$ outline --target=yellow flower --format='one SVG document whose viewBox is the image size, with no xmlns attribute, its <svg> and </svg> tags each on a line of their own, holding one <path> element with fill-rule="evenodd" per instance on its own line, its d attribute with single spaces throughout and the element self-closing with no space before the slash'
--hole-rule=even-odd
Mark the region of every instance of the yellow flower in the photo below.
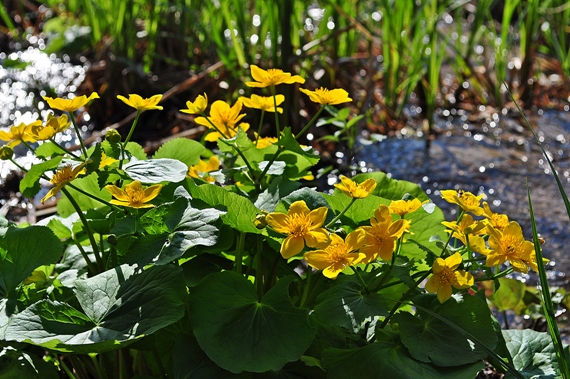
<svg viewBox="0 0 570 379">
<path fill-rule="evenodd" d="M 366 264 L 376 260 L 378 256 L 384 260 L 391 260 L 396 244 L 397 239 L 401 237 L 409 228 L 411 221 L 409 220 L 400 219 L 393 221 L 388 207 L 381 204 L 374 214 L 374 217 L 370 219 L 371 226 L 365 226 L 361 228 L 366 232 L 366 238 L 365 245 L 359 250 L 367 256 L 362 262 Z"/>
<path fill-rule="evenodd" d="M 489 235 L 488 243 L 491 250 L 487 255 L 486 265 L 489 267 L 500 265 L 504 263 L 508 260 L 512 265 L 514 270 L 523 273 L 527 273 L 528 269 L 527 265 L 531 265 L 531 268 L 536 269 L 536 256 L 533 261 L 532 257 L 535 253 L 533 243 L 524 239 L 520 225 L 516 222 L 512 221 L 501 231 L 488 225 L 487 231 Z"/>
<path fill-rule="evenodd" d="M 281 247 L 280 252 L 283 258 L 287 259 L 297 254 L 303 250 L 305 243 L 308 247 L 325 248 L 330 242 L 330 238 L 327 231 L 321 227 L 325 220 L 328 211 L 326 207 L 321 207 L 310 211 L 306 204 L 302 199 L 291 204 L 287 214 L 280 212 L 273 212 L 268 214 L 265 219 L 268 225 L 278 233 L 287 235 Z"/>
<path fill-rule="evenodd" d="M 56 109 L 68 112 L 73 112 L 84 106 L 92 100 L 100 97 L 96 92 L 93 92 L 88 98 L 84 95 L 70 99 L 43 97 L 43 98 L 48 104 L 52 109 Z"/>
<path fill-rule="evenodd" d="M 285 97 L 282 95 L 275 95 L 275 103 L 273 97 L 258 96 L 252 93 L 251 98 L 243 97 L 243 96 L 239 98 L 243 103 L 246 107 L 251 108 L 258 109 L 269 112 L 275 112 L 276 108 L 279 113 L 283 113 L 283 109 L 279 107 L 275 108 L 276 105 L 280 105 L 284 101 Z"/>
<path fill-rule="evenodd" d="M 152 204 L 146 204 L 155 198 L 159 193 L 162 187 L 162 184 L 156 184 L 144 189 L 139 181 L 136 180 L 125 186 L 125 191 L 114 185 L 108 185 L 105 187 L 117 200 L 113 199 L 109 202 L 112 204 L 121 206 L 125 206 L 133 208 L 150 208 L 155 206 Z"/>
<path fill-rule="evenodd" d="M 443 225 L 449 228 L 446 232 L 450 233 L 453 232 L 453 236 L 461 241 L 467 247 L 467 238 L 469 241 L 470 250 L 485 255 L 490 251 L 486 246 L 485 241 L 481 235 L 486 233 L 487 224 L 483 221 L 475 221 L 471 215 L 465 214 L 459 223 L 455 222 L 442 222 Z"/>
<path fill-rule="evenodd" d="M 462 209 L 473 214 L 473 215 L 480 216 L 484 215 L 484 210 L 480 207 L 480 202 L 484 195 L 476 196 L 470 192 L 459 190 L 461 191 L 449 190 L 442 190 L 441 193 L 443 199 L 450 203 L 459 205 Z"/>
<path fill-rule="evenodd" d="M 206 136 L 204 140 L 211 142 L 216 141 L 220 138 L 233 138 L 238 132 L 237 128 L 238 126 L 246 132 L 249 128 L 249 124 L 245 123 L 236 124 L 246 115 L 244 114 L 239 114 L 242 108 L 242 102 L 238 100 L 231 108 L 227 102 L 217 100 L 212 104 L 209 118 L 202 117 L 198 117 L 194 120 L 197 124 L 205 126 L 212 129 L 214 124 L 222 134 L 217 131 L 213 131 Z"/>
<path fill-rule="evenodd" d="M 103 151 L 101 157 L 101 158 L 99 166 L 99 169 L 103 168 L 112 164 L 116 162 L 118 162 L 118 160 L 111 157 L 108 157 Z"/>
<path fill-rule="evenodd" d="M 56 117 L 51 114 L 49 114 L 45 125 L 39 124 L 33 125 L 28 133 L 31 135 L 38 141 L 48 140 L 54 137 L 58 133 L 63 131 L 67 129 L 71 124 L 66 114 Z"/>
<path fill-rule="evenodd" d="M 334 105 L 353 101 L 348 96 L 348 92 L 343 89 L 337 89 L 329 90 L 321 87 L 321 88 L 311 91 L 307 89 L 300 88 L 300 91 L 308 95 L 311 101 L 324 105 Z"/>
<path fill-rule="evenodd" d="M 452 293 L 452 287 L 459 289 L 465 289 L 471 287 L 474 283 L 474 278 L 470 273 L 463 270 L 456 270 L 458 266 L 462 263 L 462 256 L 458 253 L 456 253 L 446 259 L 438 258 L 437 257 L 433 265 L 433 275 L 431 276 L 426 284 L 425 289 L 431 293 L 437 293 L 438 300 L 443 303 L 451 297 Z"/>
<path fill-rule="evenodd" d="M 408 214 L 414 212 L 420 208 L 424 204 L 429 202 L 429 200 L 426 200 L 423 202 L 416 198 L 410 200 L 398 200 L 392 201 L 389 207 L 390 213 L 399 215 L 399 216 L 403 217 Z"/>
<path fill-rule="evenodd" d="M 311 251 L 304 254 L 304 259 L 310 266 L 322 271 L 324 276 L 331 279 L 336 279 L 339 273 L 347 267 L 357 264 L 366 257 L 365 255 L 356 251 L 363 245 L 365 238 L 365 233 L 362 229 L 358 229 L 348 234 L 345 240 L 335 234 L 331 234 L 331 242 L 326 248 L 319 250 Z"/>
<path fill-rule="evenodd" d="M 134 108 L 138 111 L 153 110 L 162 110 L 164 107 L 156 105 L 162 100 L 162 95 L 155 95 L 149 98 L 144 98 L 144 99 L 140 96 L 136 94 L 130 94 L 128 99 L 121 95 L 117 95 L 118 100 L 119 99 L 129 106 Z"/>
<path fill-rule="evenodd" d="M 21 143 L 22 141 L 27 142 L 35 142 L 36 140 L 30 133 L 32 127 L 34 126 L 41 125 L 41 120 L 34 121 L 30 124 L 20 123 L 19 125 L 15 125 L 11 126 L 9 131 L 0 130 L 0 140 L 8 141 L 7 145 L 11 148 L 13 148 Z"/>
<path fill-rule="evenodd" d="M 262 88 L 275 85 L 282 84 L 304 83 L 305 79 L 297 75 L 292 76 L 290 73 L 283 72 L 281 69 L 272 69 L 264 70 L 255 65 L 251 65 L 251 74 L 255 82 L 246 82 L 245 84 L 250 87 Z"/>
<path fill-rule="evenodd" d="M 199 114 L 203 113 L 206 109 L 208 105 L 208 98 L 206 93 L 203 94 L 205 95 L 199 95 L 194 102 L 188 101 L 186 103 L 187 109 L 185 109 L 179 110 L 183 113 L 192 114 Z"/>
<path fill-rule="evenodd" d="M 484 216 L 486 217 L 486 221 L 494 228 L 499 230 L 503 230 L 509 224 L 509 220 L 507 214 L 500 214 L 492 212 L 487 202 L 483 202 Z"/>
<path fill-rule="evenodd" d="M 278 139 L 275 137 L 257 137 L 257 133 L 255 133 L 257 140 L 256 148 L 261 149 L 265 148 L 274 144 L 278 142 Z"/>
<path fill-rule="evenodd" d="M 198 164 L 194 165 L 189 168 L 188 176 L 195 178 L 200 178 L 209 182 L 215 182 L 215 178 L 209 175 L 208 173 L 219 169 L 220 163 L 219 159 L 214 155 L 212 155 L 207 162 L 202 160 L 200 160 Z"/>
<path fill-rule="evenodd" d="M 367 179 L 363 182 L 358 184 L 353 181 L 345 176 L 344 175 L 340 175 L 341 184 L 335 184 L 336 189 L 337 188 L 348 196 L 355 199 L 366 198 L 374 190 L 377 184 L 375 180 L 371 178 Z"/>
<path fill-rule="evenodd" d="M 70 165 L 63 166 L 62 168 L 56 171 L 50 180 L 51 183 L 55 185 L 48 192 L 41 200 L 42 204 L 53 196 L 55 196 L 65 185 L 69 183 L 83 173 L 85 163 L 81 163 L 74 168 Z"/>
</svg>

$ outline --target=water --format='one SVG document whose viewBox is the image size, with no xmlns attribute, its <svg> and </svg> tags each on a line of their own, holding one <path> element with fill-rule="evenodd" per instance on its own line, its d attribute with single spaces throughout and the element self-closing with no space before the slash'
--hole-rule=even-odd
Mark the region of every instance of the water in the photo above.
<svg viewBox="0 0 570 379">
<path fill-rule="evenodd" d="M 549 266 L 549 275 L 555 285 L 562 286 L 568 284 L 567 276 L 570 269 L 570 259 L 566 247 L 570 245 L 570 222 L 555 180 L 546 160 L 531 133 L 515 112 L 483 112 L 475 117 L 464 114 L 451 117 L 450 112 L 443 111 L 436 125 L 437 136 L 428 150 L 424 141 L 415 130 L 409 129 L 395 137 L 367 146 L 362 146 L 355 159 L 365 162 L 368 170 L 380 170 L 390 174 L 393 178 L 405 180 L 419 184 L 435 203 L 443 209 L 447 219 L 452 220 L 457 217 L 457 209 L 440 198 L 441 189 L 460 189 L 479 194 L 483 194 L 494 212 L 507 214 L 511 220 L 519 222 L 527 239 L 531 239 L 532 234 L 527 195 L 527 182 L 531 193 L 538 232 L 546 241 L 543 247 L 545 256 L 553 261 Z M 530 121 L 557 169 L 566 192 L 570 194 L 570 113 L 557 111 L 545 111 L 540 115 L 531 116 Z M 525 281 L 530 277 L 520 276 Z"/>
</svg>

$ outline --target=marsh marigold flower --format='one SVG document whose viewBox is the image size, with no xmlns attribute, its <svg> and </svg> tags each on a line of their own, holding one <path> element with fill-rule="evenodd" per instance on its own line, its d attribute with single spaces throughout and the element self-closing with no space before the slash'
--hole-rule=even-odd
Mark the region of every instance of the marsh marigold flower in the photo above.
<svg viewBox="0 0 570 379">
<path fill-rule="evenodd" d="M 117 98 L 122 101 L 129 106 L 132 107 L 138 111 L 155 110 L 162 110 L 164 107 L 156 105 L 162 100 L 162 94 L 155 95 L 149 98 L 143 98 L 139 95 L 135 94 L 130 94 L 128 99 L 121 95 L 117 95 Z"/>
<path fill-rule="evenodd" d="M 489 267 L 500 265 L 509 261 L 516 272 L 528 273 L 528 266 L 537 271 L 535 251 L 533 243 L 524 239 L 521 227 L 517 222 L 511 221 L 502 231 L 491 226 L 486 229 L 489 235 L 488 243 L 491 250 L 487 255 L 486 265 Z"/>
<path fill-rule="evenodd" d="M 11 148 L 13 148 L 18 145 L 22 142 L 36 142 L 36 140 L 30 133 L 33 126 L 41 125 L 41 121 L 38 120 L 29 124 L 21 123 L 18 126 L 14 125 L 10 127 L 9 131 L 0 130 L 0 140 L 7 141 L 7 145 Z"/>
<path fill-rule="evenodd" d="M 48 192 L 41 200 L 42 204 L 53 196 L 60 192 L 61 189 L 84 172 L 85 163 L 82 163 L 73 168 L 69 165 L 64 166 L 56 171 L 50 180 L 50 182 L 55 185 Z"/>
<path fill-rule="evenodd" d="M 302 199 L 291 204 L 287 214 L 280 212 L 273 212 L 268 214 L 265 218 L 268 225 L 278 233 L 287 235 L 281 247 L 280 252 L 283 258 L 287 259 L 297 254 L 303 250 L 305 243 L 308 247 L 325 248 L 330 242 L 330 238 L 327 231 L 322 227 L 328 211 L 326 207 L 320 207 L 311 211 Z"/>
<path fill-rule="evenodd" d="M 76 97 L 72 99 L 54 98 L 44 96 L 43 98 L 48 104 L 51 108 L 68 112 L 73 112 L 84 106 L 94 99 L 98 99 L 99 95 L 94 91 L 88 98 L 84 95 Z"/>
<path fill-rule="evenodd" d="M 207 161 L 200 160 L 198 164 L 194 165 L 189 168 L 188 176 L 195 178 L 200 178 L 210 183 L 215 182 L 215 178 L 209 175 L 209 172 L 215 171 L 219 169 L 220 165 L 219 159 L 213 154 Z"/>
<path fill-rule="evenodd" d="M 282 84 L 304 83 L 305 79 L 297 75 L 291 75 L 290 73 L 284 72 L 280 69 L 272 69 L 264 70 L 255 65 L 251 65 L 251 74 L 255 82 L 246 82 L 245 84 L 250 87 L 262 88 L 275 85 Z"/>
<path fill-rule="evenodd" d="M 363 245 L 365 238 L 365 232 L 361 229 L 357 229 L 347 235 L 345 240 L 335 234 L 330 235 L 331 239 L 331 243 L 323 249 L 308 252 L 304 254 L 304 259 L 310 266 L 322 271 L 324 276 L 331 279 L 336 279 L 339 273 L 347 267 L 357 264 L 365 258 L 364 254 L 357 251 Z"/>
<path fill-rule="evenodd" d="M 255 109 L 259 109 L 268 112 L 275 112 L 276 108 L 278 113 L 283 113 L 283 109 L 280 107 L 275 108 L 275 105 L 280 105 L 284 101 L 285 97 L 282 95 L 275 95 L 275 104 L 273 97 L 257 96 L 259 95 L 252 94 L 250 98 L 244 97 L 243 96 L 239 98 L 246 107 Z"/>
<path fill-rule="evenodd" d="M 115 205 L 131 207 L 132 208 L 150 208 L 155 206 L 147 203 L 157 197 L 163 185 L 159 184 L 150 186 L 145 189 L 142 186 L 140 181 L 136 180 L 125 186 L 125 190 L 122 189 L 114 185 L 108 185 L 105 187 L 112 195 L 116 199 L 112 199 L 110 203 Z"/>
<path fill-rule="evenodd" d="M 199 114 L 203 113 L 206 109 L 208 105 L 208 98 L 206 93 L 203 94 L 205 95 L 200 95 L 196 98 L 194 102 L 188 101 L 186 103 L 187 109 L 181 109 L 180 112 L 190 114 Z"/>
<path fill-rule="evenodd" d="M 38 124 L 31 126 L 29 133 L 35 140 L 40 141 L 48 140 L 54 137 L 58 133 L 65 131 L 71 124 L 71 122 L 66 114 L 56 117 L 51 114 L 49 114 L 45 125 Z"/>
<path fill-rule="evenodd" d="M 367 256 L 362 262 L 366 264 L 375 260 L 379 257 L 385 260 L 391 260 L 394 251 L 396 246 L 396 242 L 409 228 L 411 221 L 409 220 L 400 219 L 393 221 L 389 208 L 385 205 L 380 205 L 378 209 L 374 212 L 374 217 L 370 219 L 371 226 L 365 226 L 361 227 L 366 233 L 365 245 L 359 250 Z"/>
<path fill-rule="evenodd" d="M 480 216 L 484 215 L 484 211 L 481 207 L 480 202 L 484 195 L 475 196 L 473 193 L 465 191 L 446 190 L 442 190 L 441 193 L 443 199 L 450 203 L 459 205 L 464 211 L 472 213 L 473 215 Z"/>
<path fill-rule="evenodd" d="M 425 204 L 429 202 L 429 200 L 422 202 L 419 199 L 415 198 L 411 200 L 398 200 L 392 201 L 389 207 L 390 213 L 399 215 L 399 216 L 403 217 L 408 214 L 416 211 L 420 208 Z"/>
<path fill-rule="evenodd" d="M 502 230 L 508 226 L 509 222 L 508 216 L 505 214 L 500 214 L 492 212 L 487 202 L 483 202 L 484 215 L 488 224 L 495 228 L 495 229 Z"/>
<path fill-rule="evenodd" d="M 238 100 L 231 108 L 227 102 L 217 100 L 213 103 L 210 110 L 210 114 L 209 118 L 203 117 L 198 117 L 194 120 L 197 124 L 205 126 L 211 129 L 215 126 L 219 131 L 214 131 L 208 134 L 205 138 L 206 141 L 212 142 L 216 141 L 220 138 L 232 138 L 238 133 L 238 126 L 246 132 L 249 128 L 249 124 L 245 123 L 238 123 L 246 114 L 240 114 L 242 107 L 242 102 Z"/>
<path fill-rule="evenodd" d="M 463 270 L 456 270 L 462 262 L 462 256 L 458 253 L 456 253 L 451 256 L 444 259 L 437 257 L 433 265 L 433 275 L 431 276 L 426 284 L 425 289 L 431 293 L 437 293 L 437 298 L 442 304 L 452 296 L 452 287 L 459 289 L 465 289 L 471 287 L 474 283 L 474 278 L 470 273 Z"/>
<path fill-rule="evenodd" d="M 487 224 L 483 221 L 475 221 L 472 216 L 468 214 L 464 214 L 460 222 L 449 222 L 445 221 L 441 223 L 448 228 L 445 232 L 453 233 L 453 236 L 461 241 L 467 247 L 467 241 L 469 241 L 470 250 L 481 254 L 485 255 L 489 252 L 484 239 L 481 235 L 486 233 Z"/>
<path fill-rule="evenodd" d="M 308 95 L 311 101 L 324 105 L 335 105 L 352 101 L 352 99 L 348 96 L 348 92 L 343 89 L 335 89 L 329 90 L 322 87 L 313 91 L 306 89 L 300 88 L 300 91 Z"/>
<path fill-rule="evenodd" d="M 371 178 L 367 179 L 361 183 L 357 183 L 343 175 L 339 176 L 341 183 L 335 185 L 335 187 L 344 193 L 349 197 L 358 199 L 362 198 L 366 198 L 376 188 L 377 184 L 375 180 Z"/>
</svg>

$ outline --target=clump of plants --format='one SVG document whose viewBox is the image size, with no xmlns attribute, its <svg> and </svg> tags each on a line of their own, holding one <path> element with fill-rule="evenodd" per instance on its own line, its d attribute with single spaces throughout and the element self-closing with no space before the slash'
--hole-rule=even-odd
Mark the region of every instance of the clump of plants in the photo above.
<svg viewBox="0 0 570 379">
<path fill-rule="evenodd" d="M 197 116 L 194 121 L 210 130 L 204 140 L 218 144 L 213 150 L 196 141 L 179 138 L 164 143 L 150 158 L 130 137 L 144 111 L 161 111 L 161 95 L 145 98 L 133 94 L 118 98 L 138 111 L 126 138 L 111 129 L 104 140 L 90 147 L 83 145 L 73 113 L 99 97 L 96 93 L 71 99 L 44 98 L 56 113 L 30 124 L 20 124 L 0 134 L 7 144 L 1 148 L 0 158 L 12 160 L 12 148 L 22 142 L 42 161 L 30 167 L 21 183 L 21 192 L 32 198 L 40 193 L 42 179 L 53 184 L 42 203 L 61 193 L 57 206 L 58 214 L 33 225 L 14 225 L 0 218 L 0 327 L 2 374 L 30 378 L 349 378 L 474 378 L 487 361 L 509 378 L 548 377 L 568 373 L 555 324 L 550 334 L 524 330 L 503 330 L 493 316 L 484 291 L 497 291 L 501 279 L 513 272 L 545 271 L 536 232 L 532 243 L 525 238 L 518 223 L 490 208 L 481 195 L 452 190 L 442 191 L 443 199 L 458 206 L 458 218 L 448 222 L 417 184 L 388 178 L 382 171 L 341 178 L 331 193 L 320 192 L 305 185 L 320 158 L 311 147 L 300 145 L 298 139 L 313 127 L 321 111 L 351 102 L 345 89 L 303 88 L 304 78 L 276 69 L 250 68 L 253 80 L 245 83 L 256 92 L 232 104 L 220 100 L 210 103 L 206 93 L 187 103 L 182 112 Z M 275 87 L 293 85 L 321 108 L 295 136 L 288 125 L 281 128 L 278 115 L 283 98 Z M 54 136 L 74 125 L 82 148 L 75 153 L 58 144 Z M 264 115 L 274 113 L 277 137 L 260 136 Z M 262 113 L 260 128 L 249 134 L 245 110 Z"/>
</svg>

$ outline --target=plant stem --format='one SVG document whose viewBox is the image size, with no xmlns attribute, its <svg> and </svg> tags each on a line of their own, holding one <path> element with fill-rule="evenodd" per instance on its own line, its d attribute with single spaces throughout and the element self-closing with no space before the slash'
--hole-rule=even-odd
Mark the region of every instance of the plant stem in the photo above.
<svg viewBox="0 0 570 379">
<path fill-rule="evenodd" d="M 399 308 L 400 306 L 411 293 L 414 292 L 421 282 L 423 282 L 432 272 L 432 270 L 429 270 L 421 277 L 415 282 L 413 287 L 409 288 L 401 297 L 390 311 L 388 315 L 383 321 L 378 328 L 382 329 L 387 325 L 391 318 Z"/>
<path fill-rule="evenodd" d="M 60 144 L 55 141 L 55 138 L 52 137 L 50 140 L 50 142 L 51 142 L 64 151 L 68 154 L 77 159 L 81 159 L 81 157 L 76 155 L 66 148 Z"/>
<path fill-rule="evenodd" d="M 318 117 L 322 112 L 325 108 L 325 105 L 322 105 L 320 108 L 310 121 L 305 126 L 295 137 L 296 140 L 306 132 L 312 124 L 316 121 Z"/>
<path fill-rule="evenodd" d="M 258 130 L 255 142 L 255 146 L 257 147 L 258 141 L 259 140 L 263 124 L 263 122 L 265 111 L 266 110 L 262 109 L 261 112 L 260 120 L 258 128 Z M 277 112 L 276 108 L 275 107 L 275 112 Z"/>
<path fill-rule="evenodd" d="M 311 283 L 311 280 L 313 269 L 309 264 L 307 267 L 306 280 L 305 287 L 304 287 L 302 296 L 301 301 L 299 307 L 303 307 L 308 297 L 309 292 Z"/>
<path fill-rule="evenodd" d="M 390 276 L 392 270 L 394 266 L 396 258 L 399 253 L 401 249 L 403 236 L 397 240 L 397 245 L 395 251 L 396 252 L 393 252 L 391 261 L 389 266 L 387 270 L 382 277 L 378 285 L 378 287 L 382 287 L 382 286 Z"/>
<path fill-rule="evenodd" d="M 71 113 L 70 112 L 66 112 L 69 114 L 69 117 L 71 120 L 76 133 L 79 140 L 82 152 L 85 158 L 87 158 L 87 151 L 82 138 L 81 135 L 79 128 L 75 119 Z"/>
<path fill-rule="evenodd" d="M 131 137 L 138 122 L 140 116 L 142 112 L 138 109 L 134 120 L 126 139 L 125 140 L 121 145 L 121 156 L 119 160 L 119 170 L 122 170 L 123 158 L 124 158 L 127 145 Z"/>
<path fill-rule="evenodd" d="M 92 275 L 96 275 L 97 273 L 97 269 L 89 258 L 87 253 L 85 251 L 82 246 L 77 239 L 75 235 L 72 236 L 72 237 L 82 256 L 86 262 L 90 271 Z"/>
<path fill-rule="evenodd" d="M 67 186 L 86 196 L 91 198 L 105 205 L 110 207 L 115 210 L 121 210 L 121 208 L 110 203 L 94 195 L 89 193 L 82 189 L 76 186 L 71 183 L 68 183 Z"/>
<path fill-rule="evenodd" d="M 256 279 L 255 279 L 259 300 L 263 297 L 264 282 L 263 284 L 264 277 L 263 272 L 263 260 L 262 256 L 263 248 L 263 240 L 261 235 L 257 235 L 256 242 L 257 243 L 255 256 L 256 260 Z"/>
<path fill-rule="evenodd" d="M 276 92 L 275 85 L 271 85 L 271 91 L 273 99 L 274 107 L 275 113 L 274 111 L 275 116 L 276 136 L 279 141 L 281 138 L 281 134 L 280 130 L 279 119 L 277 110 L 276 97 Z"/>
<path fill-rule="evenodd" d="M 23 172 L 26 173 L 29 171 L 27 170 L 20 165 L 16 162 L 15 161 L 13 158 L 10 158 L 10 161 L 19 169 Z"/>
<path fill-rule="evenodd" d="M 64 186 L 61 190 L 66 196 L 78 214 L 84 226 L 86 232 L 90 241 L 97 263 L 98 267 L 100 271 L 98 272 L 103 272 L 105 268 L 104 263 L 99 253 L 97 243 L 94 238 L 93 233 L 83 212 L 76 201 L 67 190 Z"/>
<path fill-rule="evenodd" d="M 368 288 L 366 283 L 359 272 L 358 271 L 354 266 L 350 266 L 352 270 L 357 276 L 361 282 L 363 286 L 363 288 L 366 294 L 370 294 L 371 293 Z"/>
<path fill-rule="evenodd" d="M 329 228 L 346 213 L 346 212 L 354 203 L 357 199 L 356 198 L 352 198 L 351 201 L 346 208 L 329 222 L 325 227 L 325 228 Z"/>
<path fill-rule="evenodd" d="M 236 253 L 234 267 L 235 271 L 239 274 L 242 274 L 242 264 L 244 249 L 245 239 L 246 233 L 242 232 L 240 232 L 238 237 L 236 249 Z"/>
</svg>

